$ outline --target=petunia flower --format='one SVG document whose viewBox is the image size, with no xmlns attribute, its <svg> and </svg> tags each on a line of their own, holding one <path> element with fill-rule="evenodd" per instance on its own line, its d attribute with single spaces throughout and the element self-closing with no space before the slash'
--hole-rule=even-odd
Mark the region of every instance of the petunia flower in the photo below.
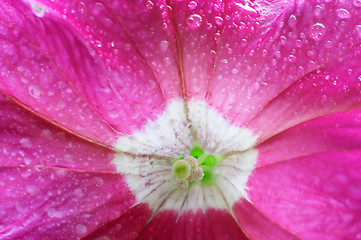
<svg viewBox="0 0 361 240">
<path fill-rule="evenodd" d="M 65 239 L 263 239 L 269 240 L 314 239 L 361 239 L 361 0 L 236 0 L 98 0 L 1 0 L 0 6 L 0 239 L 52 240 Z"/>
</svg>

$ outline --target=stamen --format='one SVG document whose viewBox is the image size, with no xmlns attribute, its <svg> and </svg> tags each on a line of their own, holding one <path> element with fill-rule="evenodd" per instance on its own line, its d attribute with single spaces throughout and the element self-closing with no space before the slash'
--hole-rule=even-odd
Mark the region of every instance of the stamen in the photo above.
<svg viewBox="0 0 361 240">
<path fill-rule="evenodd" d="M 177 182 L 177 188 L 180 189 L 187 189 L 188 187 L 188 181 L 186 180 L 179 179 Z"/>
</svg>

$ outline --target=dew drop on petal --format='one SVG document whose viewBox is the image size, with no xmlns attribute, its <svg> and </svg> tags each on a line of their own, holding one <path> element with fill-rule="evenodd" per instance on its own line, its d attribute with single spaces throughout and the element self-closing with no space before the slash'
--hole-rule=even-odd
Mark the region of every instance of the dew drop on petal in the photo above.
<svg viewBox="0 0 361 240">
<path fill-rule="evenodd" d="M 39 98 L 40 94 L 40 88 L 39 90 L 38 86 L 34 85 L 30 85 L 32 86 L 29 86 L 28 90 L 30 95 L 34 98 L 36 99 Z"/>
<path fill-rule="evenodd" d="M 84 13 L 86 6 L 84 2 L 79 2 L 78 5 L 78 9 L 80 13 Z"/>
<path fill-rule="evenodd" d="M 146 4 L 146 9 L 148 10 L 152 10 L 154 7 L 154 3 L 152 1 L 148 0 Z"/>
<path fill-rule="evenodd" d="M 74 194 L 76 197 L 80 197 L 79 198 L 83 196 L 83 193 L 81 189 L 78 188 L 74 190 Z"/>
<path fill-rule="evenodd" d="M 217 26 L 221 26 L 223 23 L 223 18 L 218 16 L 216 17 L 215 18 L 215 22 Z"/>
<path fill-rule="evenodd" d="M 295 27 L 297 22 L 296 16 L 292 15 L 291 15 L 288 21 L 288 25 L 291 27 Z"/>
<path fill-rule="evenodd" d="M 188 8 L 191 10 L 194 10 L 197 6 L 197 2 L 193 1 L 192 1 L 188 4 Z"/>
<path fill-rule="evenodd" d="M 196 14 L 192 14 L 187 20 L 187 24 L 190 28 L 195 29 L 200 27 L 202 22 L 202 17 L 200 15 Z"/>
<path fill-rule="evenodd" d="M 331 48 L 332 46 L 332 42 L 331 41 L 327 41 L 325 45 L 326 48 Z"/>
<path fill-rule="evenodd" d="M 114 109 L 116 108 L 112 109 L 109 111 L 109 117 L 114 119 L 118 117 L 119 116 L 119 112 L 118 109 Z"/>
<path fill-rule="evenodd" d="M 264 58 L 268 55 L 268 51 L 265 49 L 263 49 L 262 52 L 262 57 Z"/>
<path fill-rule="evenodd" d="M 361 0 L 354 0 L 353 2 L 354 6 L 359 7 L 361 7 Z"/>
<path fill-rule="evenodd" d="M 47 210 L 47 215 L 51 218 L 62 218 L 63 216 L 62 212 L 56 210 L 52 208 Z"/>
<path fill-rule="evenodd" d="M 285 45 L 287 40 L 288 39 L 284 36 L 281 36 L 280 39 L 280 43 L 281 45 Z"/>
<path fill-rule="evenodd" d="M 77 223 L 76 228 L 75 230 L 77 235 L 82 236 L 86 234 L 88 230 L 86 226 L 82 224 L 78 224 Z"/>
<path fill-rule="evenodd" d="M 98 2 L 94 4 L 93 9 L 92 9 L 94 14 L 97 15 L 101 14 L 101 12 L 105 10 L 105 7 L 102 3 Z"/>
<path fill-rule="evenodd" d="M 342 19 L 349 19 L 351 16 L 349 12 L 345 9 L 337 9 L 336 12 L 338 17 Z"/>
<path fill-rule="evenodd" d="M 326 31 L 326 29 L 324 25 L 320 23 L 317 23 L 313 25 L 312 26 L 310 30 L 310 37 L 315 40 L 318 41 L 322 39 L 323 38 Z"/>
<path fill-rule="evenodd" d="M 31 164 L 31 159 L 27 158 L 24 158 L 24 162 L 26 166 L 27 165 Z"/>
<path fill-rule="evenodd" d="M 288 61 L 292 63 L 296 61 L 296 57 L 293 55 L 289 55 L 288 60 Z"/>
<path fill-rule="evenodd" d="M 160 43 L 160 47 L 162 51 L 166 51 L 168 49 L 169 43 L 168 41 L 161 41 Z"/>
<path fill-rule="evenodd" d="M 242 39 L 241 42 L 241 44 L 243 47 L 247 45 L 248 41 L 247 43 L 247 39 Z"/>
<path fill-rule="evenodd" d="M 24 147 L 28 148 L 32 146 L 32 144 L 30 140 L 28 139 L 30 138 L 21 138 L 19 142 L 20 142 L 21 146 Z"/>
<path fill-rule="evenodd" d="M 356 31 L 359 37 L 361 37 L 361 25 L 357 25 L 355 28 Z"/>
<path fill-rule="evenodd" d="M 38 186 L 34 185 L 30 185 L 26 186 L 26 189 L 29 194 L 33 196 L 37 195 L 40 191 L 40 188 Z"/>
<path fill-rule="evenodd" d="M 99 177 L 95 177 L 94 180 L 94 181 L 97 187 L 101 187 L 105 184 L 104 183 L 103 179 Z"/>
<path fill-rule="evenodd" d="M 316 5 L 314 10 L 314 14 L 316 17 L 321 15 L 322 11 L 323 8 L 319 5 Z"/>
</svg>

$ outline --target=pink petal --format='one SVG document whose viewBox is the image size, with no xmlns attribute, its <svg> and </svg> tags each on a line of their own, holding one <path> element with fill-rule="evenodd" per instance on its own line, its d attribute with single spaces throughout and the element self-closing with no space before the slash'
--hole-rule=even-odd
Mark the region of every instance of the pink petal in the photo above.
<svg viewBox="0 0 361 240">
<path fill-rule="evenodd" d="M 54 20 L 47 18 L 40 19 L 32 13 L 29 6 L 25 5 L 18 1 L 10 3 L 2 1 L 0 9 L 0 24 L 1 34 L 0 38 L 2 46 L 0 58 L 1 66 L 0 91 L 17 99 L 21 104 L 54 123 L 74 133 L 108 145 L 113 143 L 117 134 L 113 128 L 107 124 L 79 93 L 72 83 L 74 79 L 83 78 L 86 72 L 88 77 L 101 73 L 102 67 L 95 68 L 97 60 L 92 56 L 80 39 L 71 32 L 66 24 L 56 24 L 62 19 Z"/>
<path fill-rule="evenodd" d="M 361 197 L 360 193 L 361 173 L 360 156 L 361 110 L 352 110 L 347 112 L 330 114 L 307 122 L 290 129 L 264 142 L 257 147 L 259 154 L 257 165 L 248 182 L 249 189 L 248 194 L 251 204 L 244 200 L 240 200 L 233 207 L 234 212 L 240 223 L 251 237 L 258 238 L 259 231 L 267 231 L 279 239 L 293 239 L 292 235 L 302 239 L 358 239 L 361 228 L 361 207 L 360 203 Z M 252 222 L 244 216 L 251 216 Z M 288 234 L 292 234 L 288 237 L 284 237 Z"/>
<path fill-rule="evenodd" d="M 352 107 L 356 107 L 360 97 L 357 78 L 361 71 L 356 63 L 360 56 L 355 47 L 361 43 L 361 38 L 356 30 L 359 19 L 361 9 L 353 6 L 351 1 L 337 2 L 331 1 L 320 6 L 314 1 L 295 1 L 294 3 L 288 2 L 287 8 L 277 12 L 279 16 L 263 24 L 262 19 L 268 14 L 268 10 L 255 4 L 256 15 L 252 16 L 240 14 L 238 8 L 231 8 L 229 14 L 231 19 L 225 23 L 227 27 L 222 33 L 223 37 L 220 43 L 217 66 L 211 91 L 212 98 L 208 102 L 234 124 L 251 128 L 255 133 L 263 138 L 301 122 L 329 112 L 342 110 Z M 341 19 L 335 14 L 336 10 L 346 8 L 353 18 L 347 19 Z M 271 110 L 269 105 L 277 104 L 277 108 Z M 303 82 L 304 88 L 300 91 L 299 86 Z M 327 95 L 328 99 L 323 101 L 323 95 Z M 321 79 L 330 74 L 330 79 Z M 332 85 L 334 80 L 338 82 L 337 86 Z M 352 69 L 352 74 L 348 75 L 348 69 Z M 322 70 L 320 76 L 316 69 Z M 350 92 L 344 90 L 344 87 L 349 88 Z M 253 119 L 255 123 L 247 123 Z M 324 29 L 318 25 L 323 24 Z M 357 88 L 354 92 L 350 89 Z M 319 36 L 317 41 L 315 35 Z M 341 65 L 338 60 L 342 61 Z"/>
<path fill-rule="evenodd" d="M 249 198 L 253 205 L 265 217 L 272 223 L 265 223 L 269 226 L 275 223 L 301 239 L 360 239 L 361 223 L 361 191 L 360 187 L 361 175 L 360 150 L 353 151 L 343 151 L 318 153 L 300 157 L 255 169 L 248 182 L 249 192 Z M 262 230 L 253 227 L 245 230 L 250 232 L 250 236 L 257 233 L 251 233 Z"/>
<path fill-rule="evenodd" d="M 249 202 L 245 199 L 242 199 L 235 203 L 232 208 L 233 212 L 237 219 L 239 223 L 250 238 L 260 240 L 264 239 L 271 240 L 278 240 L 282 239 L 293 240 L 300 239 L 288 231 L 288 230 L 274 222 L 265 216 Z"/>
<path fill-rule="evenodd" d="M 361 57 L 360 53 L 361 47 L 352 48 L 348 53 L 331 64 L 309 74 L 298 81 L 294 82 L 290 87 L 286 89 L 264 107 L 252 121 L 248 124 L 248 128 L 253 129 L 260 136 L 259 141 L 263 140 L 297 124 L 329 113 L 354 109 L 361 108 L 361 85 L 360 81 L 361 69 L 359 62 Z M 264 124 L 266 122 L 271 124 Z"/>
<path fill-rule="evenodd" d="M 213 0 L 209 1 L 170 1 L 173 17 L 178 35 L 178 39 L 181 49 L 186 95 L 188 99 L 207 100 L 215 96 L 227 94 L 223 91 L 217 92 L 219 89 L 213 89 L 213 84 L 216 83 L 225 87 L 235 84 L 226 78 L 219 79 L 219 72 L 226 70 L 222 64 L 223 60 L 219 55 L 225 55 L 234 64 L 238 63 L 239 59 L 236 51 L 232 51 L 233 45 L 237 45 L 242 42 L 242 38 L 251 33 L 250 29 L 255 27 L 264 29 L 269 26 L 289 3 L 288 1 L 274 1 L 270 4 L 262 1 L 256 4 L 245 1 L 239 3 L 232 1 L 224 1 Z M 258 39 L 259 35 L 253 35 L 250 37 Z M 245 29 L 245 24 L 249 24 L 249 29 Z M 238 93 L 241 89 L 235 89 Z M 220 100 L 217 97 L 215 101 Z"/>
<path fill-rule="evenodd" d="M 18 106 L 14 103 L 0 94 L 0 164 L 3 166 L 17 166 L 22 165 L 59 167 L 79 170 L 116 172 L 115 165 L 110 162 L 114 159 L 114 152 L 106 148 L 90 143 L 71 135 L 41 119 L 35 117 L 34 115 Z"/>
<path fill-rule="evenodd" d="M 166 106 L 171 100 L 182 99 L 182 88 L 178 64 L 178 53 L 174 32 L 166 4 L 162 1 L 151 3 L 129 1 L 115 1 L 104 3 L 96 1 L 87 1 L 85 5 L 83 1 L 40 1 L 48 11 L 43 18 L 57 19 L 57 25 L 70 24 L 74 33 L 81 36 L 82 40 L 94 56 L 97 62 L 85 62 L 87 69 L 81 72 L 81 77 L 70 79 L 78 90 L 105 120 L 117 130 L 124 134 L 129 134 L 145 125 L 147 121 L 156 119 L 164 110 Z M 59 21 L 58 17 L 62 15 L 66 18 L 66 22 Z M 91 76 L 88 71 L 92 71 Z"/>
<path fill-rule="evenodd" d="M 201 209 L 195 213 L 193 211 L 184 213 L 177 219 L 178 215 L 177 212 L 169 210 L 163 211 L 157 214 L 148 224 L 140 234 L 139 239 L 208 239 L 248 239 L 241 230 L 234 219 L 227 210 L 208 209 L 204 213 Z"/>
<path fill-rule="evenodd" d="M 109 145 L 114 145 L 115 139 L 119 134 L 129 134 L 145 125 L 149 120 L 154 120 L 164 111 L 165 107 L 171 100 L 182 99 L 182 91 L 177 62 L 177 49 L 169 17 L 163 17 L 164 7 L 158 6 L 149 11 L 144 6 L 130 5 L 124 1 L 113 6 L 106 6 L 94 2 L 92 14 L 87 8 L 72 13 L 73 6 L 65 2 L 61 7 L 51 2 L 11 5 L 13 4 L 4 2 L 1 14 L 4 46 L 1 61 L 2 76 L 0 90 L 12 96 L 30 109 L 64 128 L 87 138 Z M 40 18 L 31 12 L 31 5 L 37 4 L 44 9 L 44 15 Z M 154 49 L 165 49 L 154 55 Z M 163 23 L 168 23 L 169 28 L 164 28 Z M 79 9 L 83 3 L 79 1 Z M 154 30 L 151 34 L 148 29 Z"/>
<path fill-rule="evenodd" d="M 151 212 L 149 208 L 148 208 L 146 204 L 138 204 L 129 209 L 118 218 L 107 224 L 90 235 L 85 238 L 85 240 L 99 239 L 118 240 L 125 239 L 129 240 L 132 239 L 136 239 L 139 235 L 139 233 L 146 224 L 148 220 L 151 216 Z"/>
<path fill-rule="evenodd" d="M 264 142 L 257 147 L 258 153 L 257 167 L 261 167 L 279 162 L 317 153 L 323 153 L 339 151 L 352 151 L 361 149 L 361 110 L 349 110 L 351 111 L 330 114 L 304 123 L 296 126 L 275 136 Z"/>
<path fill-rule="evenodd" d="M 276 1 L 269 3 L 263 1 L 251 2 L 247 1 L 239 2 L 227 1 L 223 3 L 216 1 L 197 2 L 196 7 L 189 7 L 185 1 L 172 5 L 183 51 L 184 74 L 187 98 L 191 100 L 205 101 L 219 112 L 233 124 L 250 128 L 262 140 L 301 122 L 332 112 L 360 107 L 360 94 L 358 77 L 361 73 L 359 66 L 360 52 L 357 47 L 361 42 L 359 22 L 361 8 L 353 6 L 353 1 L 333 2 L 318 5 L 316 1 Z M 350 18 L 335 13 L 340 9 L 347 10 Z M 267 123 L 272 122 L 271 127 Z"/>
<path fill-rule="evenodd" d="M 131 206 L 136 201 L 128 189 L 123 177 L 117 174 L 77 172 L 73 171 L 55 168 L 29 167 L 1 167 L 0 170 L 1 179 L 0 184 L 0 192 L 2 193 L 0 197 L 1 206 L 0 215 L 0 239 L 76 239 L 84 237 L 98 228 L 103 224 L 117 218 Z"/>
</svg>

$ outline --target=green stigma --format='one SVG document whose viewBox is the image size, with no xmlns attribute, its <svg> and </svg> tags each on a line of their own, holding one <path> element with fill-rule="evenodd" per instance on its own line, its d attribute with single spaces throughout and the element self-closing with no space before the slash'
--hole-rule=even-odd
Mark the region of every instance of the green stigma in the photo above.
<svg viewBox="0 0 361 240">
<path fill-rule="evenodd" d="M 184 180 L 187 179 L 191 172 L 191 166 L 187 161 L 183 160 L 178 160 L 173 164 L 172 171 L 173 174 L 176 178 Z"/>
</svg>

